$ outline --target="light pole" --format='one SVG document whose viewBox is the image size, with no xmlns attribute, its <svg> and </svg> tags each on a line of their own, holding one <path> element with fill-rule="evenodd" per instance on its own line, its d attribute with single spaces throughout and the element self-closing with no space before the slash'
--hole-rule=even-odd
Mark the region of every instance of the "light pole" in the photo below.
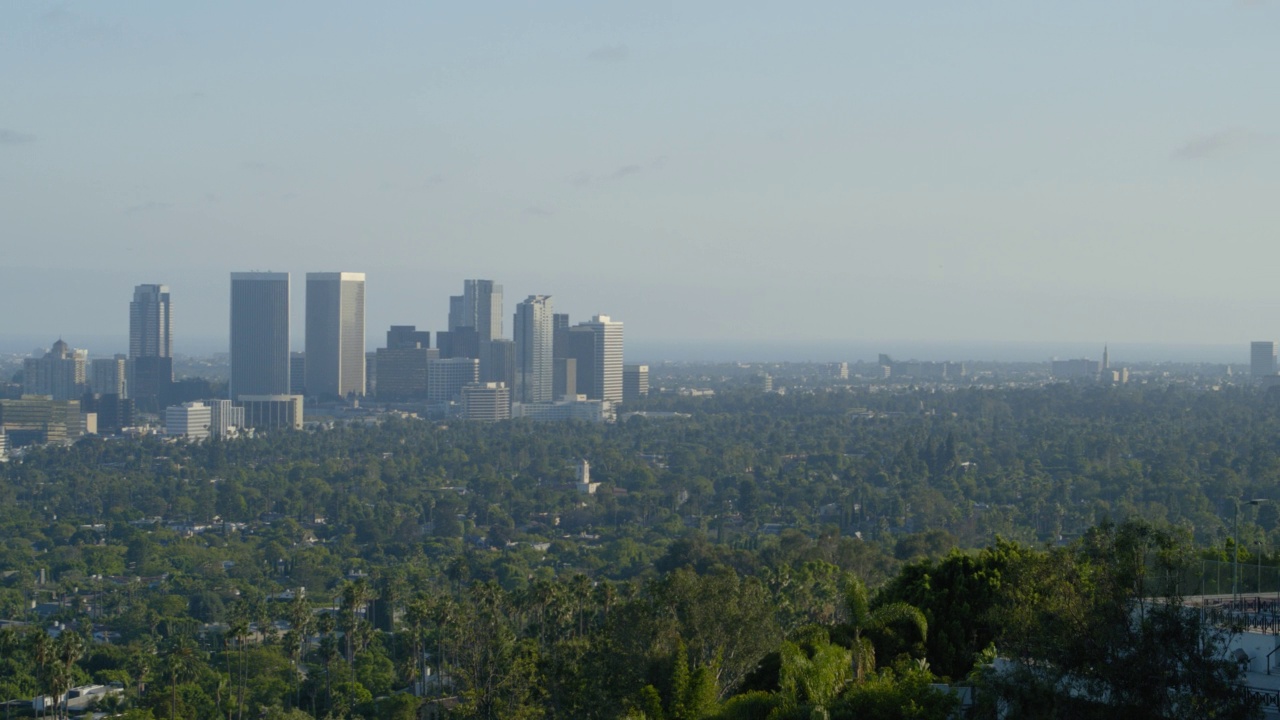
<svg viewBox="0 0 1280 720">
<path fill-rule="evenodd" d="M 1239 602 L 1239 512 L 1241 501 L 1238 497 L 1235 501 L 1235 508 L 1233 538 L 1233 605 Z M 1247 505 L 1256 506 L 1268 501 L 1265 498 L 1255 498 L 1247 501 Z"/>
</svg>

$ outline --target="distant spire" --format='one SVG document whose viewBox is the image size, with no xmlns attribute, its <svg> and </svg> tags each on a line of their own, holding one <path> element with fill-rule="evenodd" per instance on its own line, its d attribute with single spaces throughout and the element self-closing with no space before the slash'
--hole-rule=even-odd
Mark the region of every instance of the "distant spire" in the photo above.
<svg viewBox="0 0 1280 720">
<path fill-rule="evenodd" d="M 1105 370 L 1109 369 L 1109 354 L 1108 345 L 1104 342 L 1104 350 L 1102 364 L 1102 369 Z"/>
</svg>

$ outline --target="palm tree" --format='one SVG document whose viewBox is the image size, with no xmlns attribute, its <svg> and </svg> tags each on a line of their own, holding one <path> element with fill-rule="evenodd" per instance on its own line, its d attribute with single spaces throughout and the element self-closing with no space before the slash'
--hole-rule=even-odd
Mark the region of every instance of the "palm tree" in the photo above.
<svg viewBox="0 0 1280 720">
<path fill-rule="evenodd" d="M 31 654 L 37 668 L 37 677 L 41 679 L 42 683 L 41 687 L 42 691 L 47 690 L 48 670 L 54 656 L 54 649 L 52 640 L 44 630 L 40 629 L 31 635 Z"/>
<path fill-rule="evenodd" d="M 243 704 L 246 679 L 245 672 L 244 651 L 250 629 L 248 620 L 243 617 L 237 617 L 230 622 L 227 632 L 228 636 L 236 639 L 239 657 L 237 702 L 238 710 L 238 717 L 243 718 Z"/>
<path fill-rule="evenodd" d="M 854 577 L 846 593 L 846 609 L 849 616 L 844 628 L 851 636 L 849 645 L 853 653 L 853 661 L 856 677 L 860 682 L 867 672 L 874 671 L 876 666 L 876 649 L 868 634 L 880 634 L 890 626 L 906 624 L 914 628 L 918 633 L 920 642 L 924 642 L 927 636 L 927 620 L 918 608 L 903 602 L 892 603 L 871 609 L 866 586 L 858 579 Z"/>
<path fill-rule="evenodd" d="M 178 635 L 172 642 L 166 654 L 166 660 L 165 669 L 170 681 L 171 689 L 171 719 L 176 720 L 177 714 L 177 686 L 182 682 L 190 678 L 194 673 L 197 661 L 196 650 L 187 638 Z"/>
<path fill-rule="evenodd" d="M 295 681 L 295 706 L 300 703 L 301 683 L 301 674 L 300 670 L 305 656 L 307 637 L 314 623 L 314 619 L 310 605 L 306 600 L 300 588 L 288 609 L 288 619 L 290 623 L 296 645 L 291 643 L 290 648 L 295 657 L 295 666 L 298 670 Z"/>
<path fill-rule="evenodd" d="M 346 649 L 346 658 L 350 670 L 354 672 L 354 656 L 358 645 L 356 636 L 361 624 L 357 612 L 365 607 L 373 597 L 373 593 L 364 578 L 345 584 L 342 594 L 342 611 L 340 619 L 340 626 L 344 633 Z"/>
<path fill-rule="evenodd" d="M 64 696 L 63 703 L 64 714 L 69 715 L 69 711 L 66 707 L 66 703 L 73 677 L 72 668 L 84 653 L 85 646 L 82 636 L 78 633 L 67 629 L 59 636 L 56 646 L 55 658 L 61 662 L 61 682 L 57 686 L 59 693 Z"/>
</svg>

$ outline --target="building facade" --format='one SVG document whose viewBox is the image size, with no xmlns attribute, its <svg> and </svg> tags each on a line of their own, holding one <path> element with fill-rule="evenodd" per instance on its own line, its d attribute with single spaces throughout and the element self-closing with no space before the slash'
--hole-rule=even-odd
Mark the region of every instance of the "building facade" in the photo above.
<svg viewBox="0 0 1280 720">
<path fill-rule="evenodd" d="M 464 281 L 464 290 L 461 296 L 450 297 L 449 332 L 465 327 L 475 328 L 481 342 L 488 341 L 503 337 L 503 286 L 491 280 L 474 279 Z"/>
<path fill-rule="evenodd" d="M 281 429 L 301 429 L 303 425 L 303 397 L 298 395 L 278 394 L 276 395 L 242 395 L 236 403 L 243 411 L 243 427 L 260 430 Z"/>
<path fill-rule="evenodd" d="M 56 402 L 77 399 L 85 392 L 87 377 L 87 350 L 73 349 L 60 338 L 42 358 L 30 358 L 24 361 L 24 395 L 42 395 L 51 396 Z"/>
<path fill-rule="evenodd" d="M 636 401 L 647 397 L 649 393 L 649 365 L 625 365 L 623 372 L 623 396 L 625 401 Z"/>
<path fill-rule="evenodd" d="M 531 295 L 516 306 L 513 332 L 515 351 L 515 379 L 513 400 L 523 403 L 537 403 L 553 401 L 554 341 L 554 316 L 551 296 L 544 295 Z"/>
<path fill-rule="evenodd" d="M 143 284 L 135 287 L 133 298 L 130 304 L 130 334 L 129 357 L 172 357 L 172 319 L 169 286 L 157 284 Z"/>
<path fill-rule="evenodd" d="M 168 407 L 165 413 L 165 432 L 170 437 L 179 437 L 194 441 L 206 440 L 211 434 L 212 416 L 212 409 L 203 402 L 189 402 L 181 405 Z"/>
<path fill-rule="evenodd" d="M 623 400 L 623 323 L 616 321 L 605 315 L 596 315 L 592 320 L 570 328 L 569 334 L 580 333 L 587 334 L 591 339 L 591 366 L 588 373 L 584 373 L 584 364 L 580 357 L 578 363 L 578 392 L 587 394 L 588 398 L 619 402 Z"/>
<path fill-rule="evenodd" d="M 288 395 L 290 388 L 289 322 L 290 279 L 288 273 L 258 272 L 245 272 L 231 274 L 230 372 L 229 397 L 234 400 L 247 395 Z"/>
<path fill-rule="evenodd" d="M 128 398 L 127 365 L 127 358 L 123 355 L 118 355 L 111 359 L 102 358 L 90 360 L 89 383 L 90 388 L 93 393 L 105 395 L 110 394 Z"/>
<path fill-rule="evenodd" d="M 463 386 L 479 382 L 479 360 L 472 358 L 428 359 L 427 384 L 427 401 L 435 403 L 450 402 L 459 399 Z"/>
<path fill-rule="evenodd" d="M 325 273 L 308 273 L 306 277 L 306 387 L 308 395 L 340 398 L 363 395 L 366 387 L 365 361 L 365 274 L 352 272 L 329 272 Z"/>
<path fill-rule="evenodd" d="M 1277 375 L 1277 343 L 1273 341 L 1255 341 L 1251 343 L 1250 361 L 1251 375 L 1254 379 L 1258 379 L 1269 376 Z"/>
<path fill-rule="evenodd" d="M 464 386 L 461 392 L 463 417 L 468 420 L 491 422 L 510 419 L 511 404 L 509 390 L 503 383 L 489 382 L 487 383 L 474 383 Z"/>
</svg>

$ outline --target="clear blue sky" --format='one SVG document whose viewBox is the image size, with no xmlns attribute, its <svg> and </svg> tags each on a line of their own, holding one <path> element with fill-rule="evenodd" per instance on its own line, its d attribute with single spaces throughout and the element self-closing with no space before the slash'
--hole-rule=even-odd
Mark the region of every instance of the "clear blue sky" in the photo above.
<svg viewBox="0 0 1280 720">
<path fill-rule="evenodd" d="M 12 2 L 0 11 L 0 335 L 125 336 L 132 285 L 160 281 L 173 290 L 177 339 L 226 337 L 229 271 L 264 269 L 294 272 L 294 305 L 301 311 L 305 271 L 368 272 L 368 325 L 375 337 L 393 322 L 439 330 L 464 277 L 493 278 L 506 286 L 508 316 L 527 293 L 546 293 L 576 318 L 603 312 L 626 322 L 629 341 L 720 342 L 952 341 L 1218 343 L 1280 338 L 1276 281 L 1280 266 L 1280 1 L 1022 2 L 494 2 L 488 3 Z"/>
</svg>

